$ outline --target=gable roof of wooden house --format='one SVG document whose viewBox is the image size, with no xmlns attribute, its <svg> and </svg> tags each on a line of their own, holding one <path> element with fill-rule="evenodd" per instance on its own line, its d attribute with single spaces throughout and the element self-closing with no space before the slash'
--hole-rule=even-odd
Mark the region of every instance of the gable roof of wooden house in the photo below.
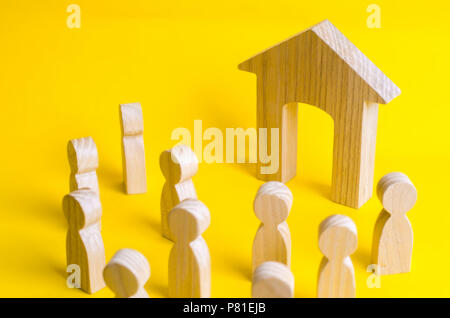
<svg viewBox="0 0 450 318">
<path fill-rule="evenodd" d="M 281 45 L 287 42 L 303 35 L 308 32 L 312 32 L 320 39 L 331 49 L 375 92 L 381 103 L 386 104 L 396 97 L 400 94 L 400 89 L 372 62 L 352 43 L 328 20 L 325 20 L 269 48 L 247 60 L 239 65 L 239 69 L 246 71 L 252 72 L 252 66 L 253 62 L 256 57 L 263 56 L 270 53 Z"/>
</svg>

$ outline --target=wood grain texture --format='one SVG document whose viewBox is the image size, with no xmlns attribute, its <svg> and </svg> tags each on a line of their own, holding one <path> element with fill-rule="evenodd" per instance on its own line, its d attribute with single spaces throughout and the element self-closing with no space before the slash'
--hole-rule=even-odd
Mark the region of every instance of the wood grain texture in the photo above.
<svg viewBox="0 0 450 318">
<path fill-rule="evenodd" d="M 127 194 L 138 194 L 147 192 L 146 170 L 145 161 L 145 150 L 143 136 L 143 129 L 144 131 L 142 109 L 140 103 L 134 103 L 130 104 L 120 104 L 120 117 L 122 136 L 122 158 L 125 189 Z"/>
<path fill-rule="evenodd" d="M 97 175 L 96 171 L 99 165 L 98 153 L 96 145 L 92 137 L 84 137 L 86 138 L 73 139 L 69 141 L 67 147 L 68 159 L 71 171 L 69 185 L 69 190 L 70 192 L 84 188 L 89 188 L 99 194 L 99 188 Z"/>
<path fill-rule="evenodd" d="M 184 200 L 189 199 L 197 199 L 196 191 L 193 183 L 192 178 L 198 171 L 198 160 L 194 152 L 187 145 L 178 145 L 173 148 L 162 152 L 160 156 L 160 168 L 166 180 L 162 190 L 161 199 L 161 219 L 162 235 L 172 241 L 174 241 L 168 223 L 168 215 L 171 209 Z"/>
<path fill-rule="evenodd" d="M 149 298 L 144 286 L 150 277 L 150 266 L 146 258 L 138 251 L 131 249 L 119 249 L 103 270 L 103 275 L 106 285 L 116 294 L 116 298 Z"/>
<path fill-rule="evenodd" d="M 378 275 L 385 275 L 410 272 L 413 246 L 413 230 L 406 213 L 413 208 L 417 199 L 417 192 L 414 186 L 408 177 L 402 173 L 395 172 L 385 175 L 379 182 L 377 188 L 378 196 L 384 207 L 375 224 L 373 237 L 372 258 L 372 263 L 378 265 L 377 269 Z"/>
<path fill-rule="evenodd" d="M 288 225 L 286 221 L 292 206 L 293 198 L 292 194 L 288 187 L 282 183 L 273 181 L 264 184 L 259 188 L 254 201 L 254 210 L 255 214 L 261 222 L 254 239 L 253 245 L 252 266 L 252 273 L 261 264 L 268 261 L 273 261 L 283 263 L 290 268 L 291 256 L 291 237 Z"/>
<path fill-rule="evenodd" d="M 75 264 L 79 266 L 81 277 L 81 290 L 92 294 L 101 289 L 105 286 L 102 274 L 105 264 L 105 252 L 102 237 L 100 233 L 99 226 L 102 212 L 101 205 L 98 194 L 90 189 L 80 189 L 72 192 L 64 197 L 63 202 L 63 211 L 68 223 L 68 229 L 66 243 L 67 265 Z"/>
<path fill-rule="evenodd" d="M 332 215 L 324 220 L 319 227 L 319 248 L 324 256 L 319 267 L 317 295 L 320 298 L 351 298 L 356 296 L 355 289 L 356 287 L 354 269 L 350 256 L 357 248 L 357 232 L 356 227 L 352 220 L 348 217 L 343 215 Z"/>
<path fill-rule="evenodd" d="M 294 294 L 294 277 L 289 268 L 285 265 L 281 263 L 269 261 L 263 263 L 257 267 L 253 274 L 252 289 L 252 298 L 293 298 Z"/>
<path fill-rule="evenodd" d="M 205 241 L 201 235 L 208 227 L 210 223 L 210 214 L 208 208 L 198 200 L 188 199 L 183 201 L 173 208 L 169 214 L 169 224 L 175 240 L 175 243 L 170 253 L 169 260 L 169 297 L 176 298 L 207 298 L 211 296 L 211 267 L 209 250 Z"/>
<path fill-rule="evenodd" d="M 386 104 L 400 94 L 400 90 L 338 30 L 326 20 L 264 51 L 240 64 L 239 69 L 257 74 L 257 128 L 279 128 L 280 168 L 276 174 L 261 174 L 262 163 L 258 161 L 258 177 L 263 180 L 288 181 L 296 175 L 297 155 L 297 103 L 304 103 L 316 106 L 328 113 L 334 120 L 334 142 L 332 188 L 332 198 L 335 202 L 359 209 L 372 195 L 373 176 L 378 113 L 378 103 Z M 272 142 L 268 135 L 268 146 Z"/>
</svg>

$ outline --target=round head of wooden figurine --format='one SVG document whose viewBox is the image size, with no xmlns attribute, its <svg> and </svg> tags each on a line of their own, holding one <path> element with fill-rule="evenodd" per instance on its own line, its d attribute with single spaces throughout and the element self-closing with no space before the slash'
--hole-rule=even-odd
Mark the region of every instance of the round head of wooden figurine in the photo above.
<svg viewBox="0 0 450 318">
<path fill-rule="evenodd" d="M 143 287 L 150 277 L 150 266 L 146 258 L 138 251 L 131 249 L 122 249 L 117 251 L 113 257 L 103 270 L 103 275 L 106 285 L 119 297 L 123 297 L 125 298 L 130 297 L 137 293 L 139 289 Z"/>
<path fill-rule="evenodd" d="M 342 215 L 333 215 L 323 220 L 319 227 L 319 248 L 324 256 L 325 256 L 330 260 L 339 260 L 351 255 L 357 249 L 357 230 L 355 224 L 349 217 Z"/>
<path fill-rule="evenodd" d="M 162 152 L 160 156 L 160 167 L 163 174 L 167 181 L 173 184 L 176 184 L 192 178 L 197 172 L 198 168 L 198 160 L 194 152 L 188 146 L 184 145 L 178 145 L 173 148 L 169 150 Z"/>
<path fill-rule="evenodd" d="M 176 241 L 186 242 L 186 243 L 194 240 L 200 236 L 208 227 L 210 223 L 210 213 L 207 207 L 200 201 L 193 199 L 187 199 L 175 206 L 169 213 L 168 219 L 169 227 Z"/>
<path fill-rule="evenodd" d="M 259 188 L 254 201 L 254 211 L 257 218 L 266 224 L 280 224 L 286 220 L 292 207 L 293 197 L 291 192 L 287 186 L 280 182 L 271 181 L 264 184 Z"/>
<path fill-rule="evenodd" d="M 403 214 L 412 209 L 417 199 L 417 192 L 414 186 L 410 180 L 405 174 L 398 172 L 394 172 L 386 175 L 379 180 L 377 187 L 377 194 L 385 210 L 392 214 L 397 214 L 395 213 Z"/>
<path fill-rule="evenodd" d="M 98 169 L 98 154 L 96 145 L 94 141 L 91 137 L 86 137 L 84 138 L 74 139 L 69 141 L 67 147 L 69 163 L 72 173 L 82 173 L 92 171 Z"/>
<path fill-rule="evenodd" d="M 252 298 L 292 298 L 294 295 L 294 277 L 289 268 L 285 265 L 278 262 L 269 261 L 263 263 L 255 269 L 253 276 L 252 289 Z"/>
<path fill-rule="evenodd" d="M 64 197 L 63 202 L 63 212 L 68 222 L 69 228 L 76 230 L 82 229 L 99 222 L 101 218 L 102 212 L 101 204 L 97 193 L 89 189 L 83 189 L 74 191 Z"/>
</svg>

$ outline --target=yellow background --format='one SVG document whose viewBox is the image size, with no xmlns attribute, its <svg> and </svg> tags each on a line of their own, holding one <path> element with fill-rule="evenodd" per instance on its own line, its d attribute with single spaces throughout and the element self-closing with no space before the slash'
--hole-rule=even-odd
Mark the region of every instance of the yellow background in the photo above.
<svg viewBox="0 0 450 318">
<path fill-rule="evenodd" d="M 175 144 L 170 138 L 173 129 L 184 126 L 192 131 L 194 119 L 203 119 L 203 128 L 256 127 L 256 81 L 253 75 L 237 70 L 237 65 L 254 54 L 326 18 L 334 24 L 402 89 L 402 94 L 388 105 L 380 105 L 376 155 L 375 182 L 390 171 L 401 171 L 407 174 L 418 189 L 418 203 L 408 214 L 415 236 L 412 273 L 383 277 L 380 289 L 369 289 L 366 285 L 374 222 L 382 207 L 375 196 L 358 211 L 329 201 L 333 136 L 333 124 L 329 116 L 314 107 L 301 105 L 299 117 L 298 176 L 287 184 L 294 194 L 294 204 L 288 220 L 292 236 L 292 270 L 295 276 L 295 297 L 315 297 L 318 266 L 321 258 L 317 245 L 318 224 L 330 214 L 349 215 L 357 224 L 359 245 L 352 259 L 355 267 L 358 297 L 450 297 L 450 288 L 449 173 L 449 60 L 450 5 L 445 1 L 427 1 L 425 5 L 410 1 L 264 1 L 260 0 L 196 1 L 96 1 L 80 0 L 30 1 L 17 0 L 0 2 L 0 95 L 1 99 L 0 232 L 0 297 L 90 297 L 82 291 L 65 288 L 65 238 L 66 226 L 61 207 L 62 198 L 68 192 L 69 170 L 66 155 L 67 140 L 92 135 L 98 147 L 100 162 L 98 173 L 103 208 L 102 233 L 108 261 L 118 248 L 130 247 L 141 251 L 150 261 L 152 274 L 146 288 L 151 297 L 167 297 L 167 264 L 171 243 L 161 237 L 159 203 L 164 180 L 159 169 L 159 153 Z M 199 197 L 210 209 L 212 221 L 204 236 L 212 254 L 212 297 L 250 297 L 251 241 L 259 224 L 251 209 L 254 196 L 262 182 L 254 177 L 253 165 L 201 164 L 194 180 Z M 123 193 L 118 103 L 142 102 L 144 115 L 148 194 L 128 196 Z M 71 2 L 81 5 L 81 29 L 68 29 L 66 8 Z M 366 7 L 372 3 L 380 4 L 382 29 L 368 29 Z M 91 297 L 112 297 L 112 291 L 104 289 Z"/>
</svg>

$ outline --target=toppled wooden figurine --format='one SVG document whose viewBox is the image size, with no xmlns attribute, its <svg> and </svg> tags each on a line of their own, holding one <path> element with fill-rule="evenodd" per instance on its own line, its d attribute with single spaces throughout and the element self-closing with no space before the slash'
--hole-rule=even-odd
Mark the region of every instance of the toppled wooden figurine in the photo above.
<svg viewBox="0 0 450 318">
<path fill-rule="evenodd" d="M 103 270 L 103 276 L 106 284 L 115 294 L 117 298 L 147 298 L 149 297 L 144 287 L 150 276 L 150 266 L 146 258 L 138 251 L 131 249 L 119 249 Z"/>
<path fill-rule="evenodd" d="M 289 268 L 285 264 L 270 261 L 263 263 L 257 267 L 253 274 L 252 291 L 252 298 L 292 298 L 294 295 L 294 277 Z"/>
</svg>

